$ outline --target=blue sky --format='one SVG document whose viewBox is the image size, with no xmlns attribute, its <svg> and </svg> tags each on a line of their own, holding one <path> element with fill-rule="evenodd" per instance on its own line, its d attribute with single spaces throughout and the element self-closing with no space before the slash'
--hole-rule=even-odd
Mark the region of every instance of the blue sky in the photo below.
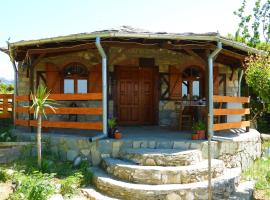
<svg viewBox="0 0 270 200">
<path fill-rule="evenodd" d="M 237 10 L 241 6 L 242 0 L 42 0 L 8 0 L 1 1 L 0 12 L 0 46 L 6 46 L 6 42 L 10 37 L 10 42 L 71 34 L 74 33 L 88 32 L 116 27 L 123 25 L 128 25 L 153 31 L 180 32 L 195 32 L 199 33 L 206 32 L 218 31 L 223 35 L 230 33 L 234 33 L 237 28 L 238 18 L 233 15 L 233 11 Z M 0 52 L 0 78 L 13 79 L 12 67 L 7 56 Z M 255 0 L 249 0 L 248 7 L 251 8 L 254 4 Z"/>
</svg>

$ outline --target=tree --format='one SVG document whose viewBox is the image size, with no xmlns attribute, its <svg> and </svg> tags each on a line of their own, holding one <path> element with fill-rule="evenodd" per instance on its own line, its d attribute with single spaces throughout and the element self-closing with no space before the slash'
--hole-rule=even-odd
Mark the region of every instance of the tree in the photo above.
<svg viewBox="0 0 270 200">
<path fill-rule="evenodd" d="M 1 82 L 1 79 L 0 81 L 0 93 L 4 94 L 13 93 L 14 91 L 14 85 L 12 84 L 6 84 Z"/>
<path fill-rule="evenodd" d="M 38 163 L 39 169 L 41 166 L 41 135 L 42 119 L 42 115 L 46 118 L 47 118 L 45 109 L 48 108 L 54 111 L 55 113 L 55 109 L 54 105 L 56 105 L 55 101 L 50 99 L 48 99 L 50 94 L 50 92 L 47 92 L 47 88 L 42 85 L 39 85 L 35 94 L 34 95 L 31 93 L 32 102 L 31 109 L 34 109 L 34 118 L 37 119 L 37 147 Z"/>
<path fill-rule="evenodd" d="M 267 54 L 263 55 L 256 55 L 258 56 L 251 55 L 246 61 L 244 65 L 246 69 L 245 71 L 246 79 L 246 83 L 247 83 L 249 87 L 251 87 L 253 92 L 258 96 L 257 102 L 260 102 L 262 105 L 261 109 L 259 104 L 255 105 L 254 104 L 253 114 L 253 118 L 255 119 L 260 116 L 263 112 L 270 112 L 270 60 L 270 56 Z"/>
<path fill-rule="evenodd" d="M 256 0 L 253 10 L 253 14 L 246 14 L 246 0 L 243 0 L 242 5 L 238 10 L 234 12 L 235 15 L 240 18 L 240 20 L 238 28 L 235 34 L 235 39 L 238 41 L 247 43 L 249 46 L 264 49 L 265 51 L 265 48 L 269 50 L 269 45 L 266 45 L 269 43 L 270 35 L 270 0 L 265 0 L 262 4 L 262 0 Z"/>
<path fill-rule="evenodd" d="M 234 39 L 238 41 L 243 42 L 252 47 L 264 50 L 264 54 L 255 56 L 256 55 L 250 55 L 246 60 L 244 64 L 245 74 L 245 80 L 247 84 L 251 90 L 251 110 L 252 120 L 255 120 L 259 117 L 265 112 L 270 112 L 269 106 L 270 86 L 269 80 L 270 76 L 269 72 L 270 70 L 269 62 L 270 58 L 270 45 L 269 41 L 270 37 L 270 0 L 256 0 L 255 4 L 251 13 L 252 14 L 247 14 L 246 5 L 247 0 L 243 0 L 242 6 L 238 10 L 233 13 L 240 18 L 239 26 L 235 34 Z"/>
</svg>

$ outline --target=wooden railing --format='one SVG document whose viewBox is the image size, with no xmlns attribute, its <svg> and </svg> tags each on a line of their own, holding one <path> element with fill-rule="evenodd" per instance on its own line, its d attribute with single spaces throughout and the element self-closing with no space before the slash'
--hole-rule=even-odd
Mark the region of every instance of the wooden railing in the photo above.
<svg viewBox="0 0 270 200">
<path fill-rule="evenodd" d="M 68 121 L 54 121 L 42 120 L 42 127 L 55 128 L 64 128 L 79 129 L 98 130 L 102 130 L 102 122 L 98 121 L 98 122 L 88 121 L 90 122 Z M 102 115 L 102 108 L 90 107 L 57 107 L 56 112 L 48 108 L 45 110 L 47 114 L 72 114 L 77 115 L 75 114 L 96 115 Z M 89 93 L 85 94 L 50 94 L 49 99 L 64 101 L 69 101 L 92 100 L 102 100 L 102 93 Z M 37 126 L 37 120 L 32 120 L 30 116 L 34 113 L 34 110 L 29 108 L 30 107 L 22 106 L 18 105 L 16 109 L 16 113 L 27 113 L 30 120 L 16 119 L 16 125 L 25 126 Z M 17 96 L 16 99 L 17 102 L 27 102 L 31 101 L 31 95 L 25 95 L 23 96 Z"/>
<path fill-rule="evenodd" d="M 248 108 L 220 108 L 218 109 L 214 109 L 214 116 L 231 115 L 241 115 L 241 116 L 250 114 L 250 109 Z M 250 127 L 250 121 L 246 120 L 246 121 L 233 122 L 223 123 L 214 124 L 213 126 L 213 130 L 215 131 L 228 129 L 235 128 L 243 128 Z M 219 103 L 228 103 L 228 102 L 245 104 L 249 104 L 250 100 L 250 98 L 248 97 L 228 96 L 214 96 L 213 99 L 214 102 Z"/>
<path fill-rule="evenodd" d="M 9 118 L 13 117 L 12 116 L 11 111 L 12 113 L 12 108 L 13 94 L 0 94 L 0 119 Z"/>
</svg>

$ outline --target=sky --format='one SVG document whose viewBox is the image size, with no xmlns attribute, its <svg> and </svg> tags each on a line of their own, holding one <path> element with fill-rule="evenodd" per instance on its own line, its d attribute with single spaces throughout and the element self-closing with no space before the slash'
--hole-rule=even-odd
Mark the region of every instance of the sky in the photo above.
<svg viewBox="0 0 270 200">
<path fill-rule="evenodd" d="M 238 27 L 239 19 L 232 13 L 241 6 L 242 0 L 6 0 L 2 0 L 0 4 L 0 47 L 6 47 L 6 41 L 13 42 L 24 40 L 37 39 L 62 35 L 77 33 L 89 32 L 117 27 L 124 25 L 129 25 L 133 27 L 145 29 L 151 31 L 174 32 L 182 33 L 183 32 L 193 32 L 197 33 L 212 32 L 218 31 L 220 34 L 225 36 L 229 33 L 235 33 Z M 13 80 L 13 69 L 8 56 L 0 51 L 0 79 L 4 78 L 9 80 Z M 254 4 L 255 0 L 248 0 L 248 9 L 250 10 Z"/>
</svg>

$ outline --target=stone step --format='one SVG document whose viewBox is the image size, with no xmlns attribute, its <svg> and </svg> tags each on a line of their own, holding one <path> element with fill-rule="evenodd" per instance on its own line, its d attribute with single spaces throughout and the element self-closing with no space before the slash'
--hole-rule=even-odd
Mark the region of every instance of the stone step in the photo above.
<svg viewBox="0 0 270 200">
<path fill-rule="evenodd" d="M 195 165 L 183 166 L 171 166 L 167 167 L 159 166 L 145 166 L 137 165 L 131 162 L 121 160 L 112 158 L 104 158 L 101 163 L 102 168 L 108 173 L 122 180 L 135 183 L 151 184 L 155 185 L 162 184 L 182 184 L 186 183 L 199 182 L 207 180 L 208 174 L 208 161 L 206 160 L 200 162 Z M 222 160 L 216 160 L 212 159 L 212 177 L 214 178 L 222 175 L 225 167 Z"/>
<path fill-rule="evenodd" d="M 202 159 L 202 155 L 201 151 L 197 150 L 193 150 L 171 149 L 154 149 L 142 148 L 138 149 L 126 148 L 125 149 L 121 149 L 121 150 L 119 154 L 120 158 L 130 160 L 140 165 L 147 166 L 177 166 L 192 165 L 197 163 L 201 161 Z"/>
<path fill-rule="evenodd" d="M 253 181 L 244 181 L 246 182 L 241 182 L 236 189 L 236 191 L 232 194 L 231 195 L 229 198 L 229 200 L 252 200 L 253 198 L 253 194 L 255 182 Z"/>
<path fill-rule="evenodd" d="M 106 196 L 103 194 L 99 192 L 95 189 L 91 187 L 87 188 L 85 188 L 81 189 L 81 191 L 88 200 L 118 200 L 120 199 L 113 198 Z"/>
<path fill-rule="evenodd" d="M 140 184 L 128 183 L 123 181 L 117 180 L 106 173 L 102 170 L 98 168 L 92 168 L 92 172 L 94 173 L 94 179 L 93 177 L 94 184 L 98 190 L 107 195 L 113 197 L 125 200 L 145 200 L 143 199 L 152 200 L 160 200 L 183 199 L 188 200 L 197 199 L 204 200 L 208 199 L 208 192 L 207 194 L 208 183 L 207 181 L 185 184 L 174 184 L 154 185 Z M 225 171 L 225 174 L 219 177 L 212 180 L 212 188 L 213 194 L 212 199 L 228 199 L 231 193 L 235 191 L 236 185 L 239 181 L 241 170 L 240 168 L 233 168 Z"/>
</svg>

